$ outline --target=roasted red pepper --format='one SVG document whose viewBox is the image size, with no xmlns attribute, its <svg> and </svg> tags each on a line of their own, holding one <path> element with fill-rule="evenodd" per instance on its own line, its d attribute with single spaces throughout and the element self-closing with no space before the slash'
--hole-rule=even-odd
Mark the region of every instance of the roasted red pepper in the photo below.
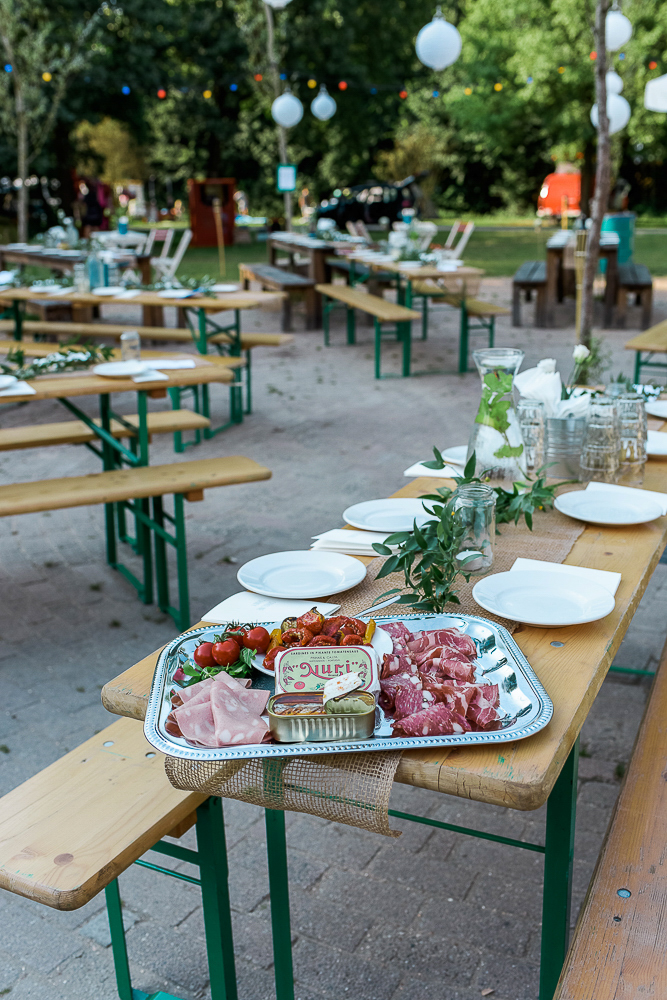
<svg viewBox="0 0 667 1000">
<path fill-rule="evenodd" d="M 336 638 L 320 634 L 314 636 L 308 644 L 309 647 L 318 646 L 337 646 Z"/>
<path fill-rule="evenodd" d="M 277 654 L 288 647 L 281 645 L 277 645 L 267 652 L 264 658 L 263 665 L 266 669 L 275 670 L 275 666 L 274 662 Z"/>
<path fill-rule="evenodd" d="M 302 628 L 307 628 L 314 635 L 320 634 L 322 630 L 325 620 L 324 616 L 314 608 L 297 619 L 297 627 Z"/>
<path fill-rule="evenodd" d="M 306 646 L 313 637 L 313 633 L 308 628 L 295 628 L 286 630 L 282 634 L 282 644 L 287 647 L 298 646 Z"/>
</svg>

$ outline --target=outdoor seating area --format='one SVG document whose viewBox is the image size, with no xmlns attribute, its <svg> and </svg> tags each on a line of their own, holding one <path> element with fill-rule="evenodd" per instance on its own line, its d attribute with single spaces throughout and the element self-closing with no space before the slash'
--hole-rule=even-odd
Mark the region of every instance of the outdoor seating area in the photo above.
<svg viewBox="0 0 667 1000">
<path fill-rule="evenodd" d="M 662 181 L 667 99 L 660 17 L 625 0 L 562 11 L 552 2 L 517 5 L 474 0 L 455 11 L 416 4 L 321 6 L 282 0 L 192 6 L 160 0 L 58 11 L 5 0 L 2 16 L 4 111 L 0 126 L 0 650 L 4 710 L 0 718 L 0 998 L 20 1000 L 659 1000 L 664 995 L 667 643 L 667 191 Z"/>
</svg>

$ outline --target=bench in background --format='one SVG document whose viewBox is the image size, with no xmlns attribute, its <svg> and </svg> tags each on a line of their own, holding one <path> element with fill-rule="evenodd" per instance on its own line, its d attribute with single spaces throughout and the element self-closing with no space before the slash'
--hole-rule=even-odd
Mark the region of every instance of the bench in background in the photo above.
<svg viewBox="0 0 667 1000">
<path fill-rule="evenodd" d="M 653 287 L 652 276 L 647 266 L 641 264 L 628 263 L 618 265 L 617 295 L 616 306 L 616 321 L 618 326 L 622 328 L 626 326 L 628 294 L 635 294 L 636 304 L 641 304 L 641 329 L 646 330 L 650 325 L 652 313 L 652 299 Z"/>
<path fill-rule="evenodd" d="M 528 261 L 521 265 L 513 277 L 512 325 L 519 328 L 522 324 L 520 304 L 522 291 L 524 293 L 526 302 L 531 301 L 532 293 L 536 292 L 535 320 L 534 325 L 541 328 L 546 326 L 546 261 Z"/>
<path fill-rule="evenodd" d="M 248 290 L 251 279 L 257 281 L 261 286 L 263 290 L 269 289 L 286 293 L 282 303 L 282 317 L 281 328 L 283 332 L 289 332 L 292 328 L 292 300 L 295 295 L 301 296 L 305 294 L 306 304 L 306 330 L 316 329 L 315 312 L 315 284 L 314 280 L 268 264 L 253 264 L 244 263 L 239 265 L 239 275 L 243 283 L 244 289 Z"/>
</svg>

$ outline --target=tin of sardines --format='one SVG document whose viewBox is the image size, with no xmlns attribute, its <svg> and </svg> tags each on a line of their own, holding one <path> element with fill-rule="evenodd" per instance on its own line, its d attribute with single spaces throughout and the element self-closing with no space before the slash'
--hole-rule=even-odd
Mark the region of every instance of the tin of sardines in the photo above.
<svg viewBox="0 0 667 1000">
<path fill-rule="evenodd" d="M 326 619 L 314 610 L 296 621 L 202 627 L 180 635 L 164 648 L 158 659 L 145 720 L 145 736 L 160 752 L 183 759 L 223 761 L 256 758 L 510 742 L 531 736 L 548 724 L 553 712 L 551 700 L 511 635 L 503 627 L 478 616 L 447 614 L 415 614 L 378 617 L 367 622 L 342 615 Z M 357 689 L 336 704 L 322 701 L 325 682 L 352 671 L 358 674 Z M 356 710 L 345 704 L 346 697 L 357 703 Z"/>
</svg>

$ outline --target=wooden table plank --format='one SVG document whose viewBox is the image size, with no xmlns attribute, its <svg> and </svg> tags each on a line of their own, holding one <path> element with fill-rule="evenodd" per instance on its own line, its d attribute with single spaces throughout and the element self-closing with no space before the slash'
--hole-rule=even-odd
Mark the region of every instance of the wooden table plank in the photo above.
<svg viewBox="0 0 667 1000">
<path fill-rule="evenodd" d="M 171 299 L 163 297 L 152 291 L 141 292 L 137 295 L 130 298 L 120 298 L 77 292 L 73 289 L 65 294 L 56 295 L 55 300 L 82 306 L 113 304 L 151 306 L 170 306 L 181 308 L 203 309 L 208 312 L 217 312 L 235 309 L 255 308 L 271 300 L 283 297 L 281 292 L 238 292 L 223 294 L 215 297 L 195 295 L 185 299 L 177 298 Z M 53 292 L 40 293 L 38 289 L 24 287 L 4 289 L 0 291 L 0 302 L 54 300 Z"/>
<path fill-rule="evenodd" d="M 581 728 L 663 550 L 667 541 L 667 516 L 651 523 L 627 528 L 603 528 L 588 524 L 564 562 L 622 573 L 614 612 L 599 622 L 550 630 L 521 625 L 513 635 L 554 702 L 554 717 L 546 728 L 531 738 L 501 746 L 404 751 L 395 780 L 464 797 L 524 810 L 537 808 L 545 802 Z M 159 649 L 105 685 L 101 696 L 108 711 L 143 719 Z M 407 484 L 393 496 L 418 497 L 452 481 L 422 477 Z M 648 462 L 645 483 L 647 489 L 666 490 L 667 481 L 663 465 Z M 551 647 L 553 640 L 565 643 L 562 647 Z"/>
</svg>

